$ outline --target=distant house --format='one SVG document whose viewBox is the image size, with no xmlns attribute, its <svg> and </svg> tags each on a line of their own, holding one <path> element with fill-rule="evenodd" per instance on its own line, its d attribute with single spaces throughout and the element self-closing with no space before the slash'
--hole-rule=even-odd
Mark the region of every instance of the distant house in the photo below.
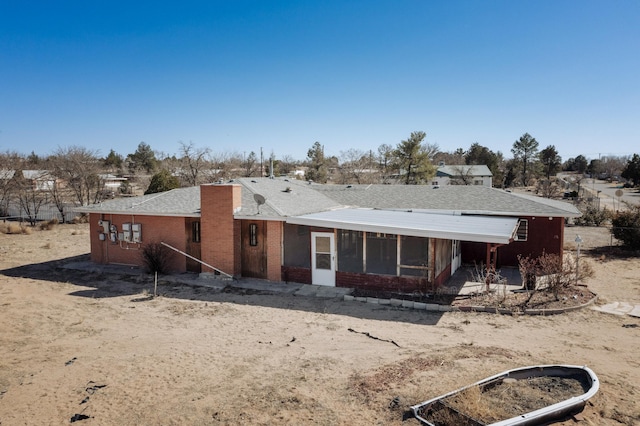
<svg viewBox="0 0 640 426">
<path fill-rule="evenodd" d="M 436 170 L 436 176 L 432 183 L 434 185 L 481 185 L 489 187 L 492 187 L 492 174 L 489 168 L 485 165 L 448 165 L 440 164 Z"/>
<path fill-rule="evenodd" d="M 104 188 L 103 192 L 108 196 L 113 196 L 118 193 L 122 185 L 129 180 L 125 177 L 118 177 L 112 174 L 106 173 L 108 174 L 99 174 L 98 176 L 104 184 Z"/>
<path fill-rule="evenodd" d="M 0 170 L 0 180 L 5 181 L 22 178 L 31 184 L 33 190 L 40 191 L 46 191 L 54 188 L 57 180 L 49 171 L 45 170 Z"/>
<path fill-rule="evenodd" d="M 170 269 L 175 272 L 211 271 L 210 265 L 233 276 L 254 277 L 269 280 L 372 289 L 423 290 L 440 286 L 464 263 L 481 262 L 498 266 L 517 266 L 517 255 L 538 256 L 544 252 L 562 254 L 565 219 L 581 215 L 574 206 L 563 202 L 516 194 L 484 186 L 451 185 L 439 187 L 408 185 L 319 185 L 291 179 L 245 178 L 222 184 L 208 184 L 139 197 L 116 199 L 76 209 L 90 215 L 91 260 L 97 263 L 142 265 L 140 251 L 149 242 L 163 242 L 187 254 L 183 256 L 177 253 L 171 258 Z"/>
</svg>

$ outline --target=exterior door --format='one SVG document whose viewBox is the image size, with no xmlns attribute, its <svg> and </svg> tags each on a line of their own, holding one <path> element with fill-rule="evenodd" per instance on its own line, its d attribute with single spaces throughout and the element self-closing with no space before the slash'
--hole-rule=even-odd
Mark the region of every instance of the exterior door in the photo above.
<svg viewBox="0 0 640 426">
<path fill-rule="evenodd" d="M 266 226 L 264 221 L 251 221 L 243 220 L 241 223 L 241 238 L 242 242 L 241 255 L 241 273 L 243 277 L 249 277 L 267 279 L 266 246 Z"/>
<path fill-rule="evenodd" d="M 186 253 L 197 259 L 201 259 L 201 240 L 200 221 L 195 218 L 186 218 L 185 223 L 186 245 Z M 192 258 L 186 257 L 186 271 L 191 272 L 199 273 L 202 271 L 201 264 L 197 261 L 193 260 Z"/>
<path fill-rule="evenodd" d="M 451 275 L 453 275 L 461 265 L 461 245 L 459 240 L 453 240 L 452 243 L 452 250 L 451 271 Z"/>
<path fill-rule="evenodd" d="M 312 275 L 312 284 L 330 286 L 335 286 L 335 247 L 334 234 L 325 232 L 311 232 Z"/>
</svg>

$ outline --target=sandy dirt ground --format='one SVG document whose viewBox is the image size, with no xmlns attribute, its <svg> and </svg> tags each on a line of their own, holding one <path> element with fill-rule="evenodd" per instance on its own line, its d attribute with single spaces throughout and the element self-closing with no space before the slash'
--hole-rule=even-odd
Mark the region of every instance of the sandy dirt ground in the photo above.
<svg viewBox="0 0 640 426">
<path fill-rule="evenodd" d="M 152 298 L 153 282 L 150 278 L 61 270 L 58 264 L 89 253 L 88 225 L 60 225 L 49 231 L 34 230 L 31 235 L 0 235 L 0 425 L 60 425 L 72 422 L 82 425 L 265 425 L 269 424 L 366 425 L 418 425 L 407 413 L 409 406 L 507 369 L 534 364 L 564 363 L 590 366 L 600 378 L 600 391 L 577 417 L 556 424 L 566 425 L 640 425 L 640 319 L 586 309 L 555 316 L 541 317 L 452 312 L 440 314 L 372 304 L 241 290 L 219 292 L 160 282 L 160 297 Z M 640 304 L 640 259 L 616 255 L 614 250 L 593 249 L 610 241 L 606 229 L 567 228 L 566 247 L 573 250 L 576 232 L 584 238 L 583 258 L 590 260 L 597 274 L 586 283 L 600 298 L 600 303 L 619 301 Z"/>
</svg>

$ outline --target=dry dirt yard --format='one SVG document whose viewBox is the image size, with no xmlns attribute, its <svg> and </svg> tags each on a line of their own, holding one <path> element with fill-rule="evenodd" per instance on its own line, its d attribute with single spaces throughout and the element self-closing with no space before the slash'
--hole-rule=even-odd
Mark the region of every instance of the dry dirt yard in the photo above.
<svg viewBox="0 0 640 426">
<path fill-rule="evenodd" d="M 160 297 L 152 298 L 152 279 L 62 270 L 59 264 L 89 252 L 88 225 L 60 225 L 49 231 L 34 230 L 30 235 L 0 234 L 0 425 L 59 425 L 77 421 L 81 425 L 234 425 L 239 424 L 418 425 L 407 413 L 409 406 L 501 371 L 526 365 L 557 363 L 589 365 L 601 379 L 600 391 L 577 417 L 557 424 L 568 425 L 640 425 L 640 319 L 586 309 L 555 316 L 541 317 L 452 312 L 440 314 L 330 299 L 311 298 L 240 291 L 216 292 L 209 289 L 167 284 L 159 286 Z M 586 283 L 600 298 L 600 303 L 619 301 L 640 304 L 640 260 L 593 248 L 610 242 L 606 229 L 567 228 L 567 248 L 573 250 L 576 232 L 584 238 L 583 259 L 590 258 L 597 274 Z"/>
</svg>

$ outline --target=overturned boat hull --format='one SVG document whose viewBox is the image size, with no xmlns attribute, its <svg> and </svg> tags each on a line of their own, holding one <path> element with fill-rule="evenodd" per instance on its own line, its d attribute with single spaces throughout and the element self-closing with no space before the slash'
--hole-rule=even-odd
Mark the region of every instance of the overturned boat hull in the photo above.
<svg viewBox="0 0 640 426">
<path fill-rule="evenodd" d="M 484 379 L 475 383 L 418 404 L 411 407 L 414 416 L 425 425 L 434 426 L 452 425 L 461 426 L 528 426 L 538 425 L 565 417 L 582 409 L 588 399 L 594 396 L 599 388 L 599 382 L 594 372 L 585 366 L 563 365 L 538 365 L 509 370 Z M 536 378 L 574 379 L 580 383 L 581 391 L 559 402 L 506 419 L 487 423 L 473 417 L 447 403 L 457 397 L 464 397 L 464 392 L 477 386 L 481 392 L 504 383 L 531 380 Z M 444 413 L 449 420 L 448 422 L 434 422 L 435 413 Z"/>
</svg>

